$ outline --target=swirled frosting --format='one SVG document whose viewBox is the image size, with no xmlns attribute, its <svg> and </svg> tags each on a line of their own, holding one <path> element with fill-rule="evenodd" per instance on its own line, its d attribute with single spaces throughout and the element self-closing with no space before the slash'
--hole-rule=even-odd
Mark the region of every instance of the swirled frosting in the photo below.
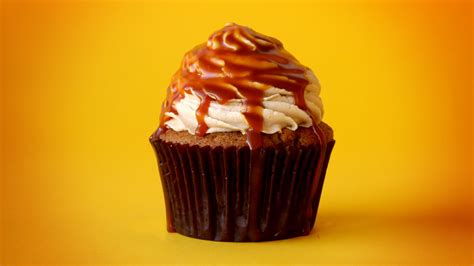
<svg viewBox="0 0 474 266">
<path fill-rule="evenodd" d="M 302 65 L 289 53 L 284 49 L 282 43 L 276 39 L 256 32 L 249 28 L 235 24 L 228 25 L 212 34 L 206 43 L 197 46 L 186 54 L 180 68 L 173 77 L 167 92 L 167 98 L 163 104 L 160 128 L 165 131 L 168 127 L 176 131 L 185 131 L 202 136 L 207 133 L 237 131 L 247 134 L 251 148 L 258 148 L 261 133 L 273 134 L 285 128 L 296 130 L 299 126 L 306 127 L 315 126 L 321 121 L 323 113 L 322 103 L 319 96 L 320 90 L 319 82 L 310 69 Z"/>
</svg>

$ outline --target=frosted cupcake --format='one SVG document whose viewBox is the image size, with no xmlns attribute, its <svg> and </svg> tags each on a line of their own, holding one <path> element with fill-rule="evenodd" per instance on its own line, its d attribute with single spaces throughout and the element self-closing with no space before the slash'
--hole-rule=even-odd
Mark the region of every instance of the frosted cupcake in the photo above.
<svg viewBox="0 0 474 266">
<path fill-rule="evenodd" d="M 298 62 L 283 46 L 279 40 L 258 33 L 249 28 L 234 24 L 229 24 L 210 36 L 207 42 L 196 47 L 186 54 L 180 68 L 173 77 L 162 107 L 160 126 L 150 139 L 157 155 L 160 173 L 165 199 L 168 231 L 196 238 L 221 241 L 263 241 L 287 238 L 309 234 L 314 225 L 329 157 L 334 144 L 332 129 L 322 121 L 323 107 L 320 97 L 320 85 L 312 71 Z"/>
</svg>

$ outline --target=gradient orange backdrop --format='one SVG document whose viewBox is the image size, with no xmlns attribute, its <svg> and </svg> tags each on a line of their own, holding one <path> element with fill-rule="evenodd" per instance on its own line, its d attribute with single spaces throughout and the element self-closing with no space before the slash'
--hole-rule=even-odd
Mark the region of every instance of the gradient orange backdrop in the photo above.
<svg viewBox="0 0 474 266">
<path fill-rule="evenodd" d="M 472 153 L 472 3 L 455 1 L 317 1 L 237 2 L 231 1 L 167 2 L 139 1 L 1 1 L 1 263 L 12 263 L 348 263 L 472 263 L 473 160 Z M 160 109 L 170 77 L 176 70 L 184 53 L 229 21 L 234 21 L 279 39 L 304 64 L 312 68 L 321 81 L 326 122 L 333 126 L 337 142 L 329 166 L 315 230 L 307 237 L 264 243 L 220 243 L 197 240 L 166 232 L 164 204 L 155 158 L 147 138 L 157 126 Z"/>
</svg>

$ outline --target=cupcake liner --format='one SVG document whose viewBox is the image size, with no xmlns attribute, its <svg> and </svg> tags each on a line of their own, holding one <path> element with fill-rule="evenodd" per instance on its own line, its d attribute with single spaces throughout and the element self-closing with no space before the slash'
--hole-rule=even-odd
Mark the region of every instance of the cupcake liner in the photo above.
<svg viewBox="0 0 474 266">
<path fill-rule="evenodd" d="M 167 219 L 169 231 L 196 238 L 221 241 L 261 241 L 281 239 L 309 234 L 314 224 L 329 157 L 335 141 L 328 142 L 325 154 L 320 158 L 320 147 L 316 145 L 303 147 L 274 147 L 264 148 L 253 151 L 246 147 L 216 148 L 193 146 L 170 143 L 156 139 L 151 141 L 158 158 L 160 174 L 164 193 Z M 323 161 L 321 176 L 314 176 L 319 159 Z M 317 182 L 316 195 L 310 195 L 313 182 Z"/>
</svg>

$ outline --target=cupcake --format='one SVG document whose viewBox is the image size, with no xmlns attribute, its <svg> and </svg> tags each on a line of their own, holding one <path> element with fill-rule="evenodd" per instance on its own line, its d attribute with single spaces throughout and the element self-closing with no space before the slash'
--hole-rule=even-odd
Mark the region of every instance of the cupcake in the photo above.
<svg viewBox="0 0 474 266">
<path fill-rule="evenodd" d="M 197 46 L 186 54 L 179 69 L 172 78 L 162 109 L 159 128 L 149 137 L 156 154 L 164 193 L 168 231 L 195 238 L 220 241 L 264 241 L 289 238 L 309 234 L 314 225 L 329 157 L 335 142 L 332 129 L 322 121 L 323 107 L 320 97 L 320 85 L 312 71 L 298 62 L 283 46 L 279 40 L 256 32 L 250 28 L 234 24 L 228 24 L 210 36 L 207 42 Z"/>
</svg>

